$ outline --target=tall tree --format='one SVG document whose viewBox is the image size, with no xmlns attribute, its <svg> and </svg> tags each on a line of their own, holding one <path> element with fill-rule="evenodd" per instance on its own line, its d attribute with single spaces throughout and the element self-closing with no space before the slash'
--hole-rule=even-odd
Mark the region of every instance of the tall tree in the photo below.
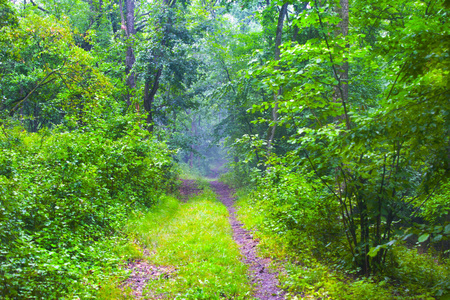
<svg viewBox="0 0 450 300">
<path fill-rule="evenodd" d="M 281 7 L 279 12 L 275 38 L 274 61 L 280 61 L 280 47 L 282 43 L 283 26 L 285 17 L 287 13 L 287 9 L 288 3 L 284 3 Z M 277 126 L 278 118 L 278 104 L 279 98 L 282 94 L 282 87 L 281 85 L 275 93 L 274 91 L 274 106 L 272 112 L 272 123 L 268 140 L 267 146 L 270 153 L 271 149 Z"/>
<path fill-rule="evenodd" d="M 125 61 L 125 71 L 128 76 L 127 79 L 127 83 L 128 89 L 126 97 L 126 102 L 129 107 L 131 104 L 131 99 L 133 95 L 134 91 L 136 87 L 136 81 L 135 74 L 132 70 L 134 64 L 136 60 L 133 48 L 135 40 L 135 36 L 136 32 L 135 27 L 135 0 L 125 0 L 126 16 L 124 13 L 124 9 L 123 5 L 122 0 L 119 0 L 120 11 L 122 24 L 122 28 L 125 34 L 126 40 L 128 44 Z M 136 104 L 136 110 L 140 110 L 138 104 Z"/>
<path fill-rule="evenodd" d="M 159 47 L 161 48 L 158 54 L 154 55 L 153 61 L 149 63 L 148 71 L 144 78 L 145 82 L 144 89 L 144 107 L 147 113 L 147 117 L 146 121 L 148 130 L 152 132 L 154 128 L 153 109 L 153 105 L 155 98 L 155 96 L 159 88 L 161 76 L 163 72 L 163 66 L 162 62 L 164 49 L 168 44 L 170 37 L 170 32 L 173 21 L 174 23 L 172 10 L 176 4 L 176 0 L 163 0 L 161 8 L 163 16 L 160 18 L 160 22 L 157 26 L 156 30 L 161 32 L 160 43 Z M 156 69 L 150 67 L 150 65 L 157 66 Z"/>
<path fill-rule="evenodd" d="M 349 70 L 348 53 L 349 45 L 350 44 L 346 43 L 345 48 L 337 46 L 338 49 L 343 52 L 342 58 L 342 62 L 339 64 L 333 65 L 334 76 L 337 82 L 337 83 L 333 97 L 335 103 L 340 99 L 344 113 L 339 118 L 343 120 L 347 129 L 350 129 L 350 121 L 348 113 L 347 105 L 349 96 L 349 89 L 348 85 L 349 77 Z M 339 0 L 339 4 L 337 5 L 336 10 L 340 18 L 340 21 L 335 32 L 336 36 L 342 35 L 342 39 L 345 40 L 348 35 L 349 17 L 349 4 L 348 0 Z"/>
</svg>

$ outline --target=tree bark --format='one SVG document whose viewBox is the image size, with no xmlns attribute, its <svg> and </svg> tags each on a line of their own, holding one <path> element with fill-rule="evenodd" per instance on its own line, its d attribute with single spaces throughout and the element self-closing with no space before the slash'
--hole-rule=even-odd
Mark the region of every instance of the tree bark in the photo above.
<svg viewBox="0 0 450 300">
<path fill-rule="evenodd" d="M 279 14 L 276 32 L 275 43 L 274 60 L 279 62 L 280 58 L 280 48 L 282 40 L 282 36 L 284 20 L 287 12 L 287 8 L 288 4 L 286 2 L 281 8 Z M 278 116 L 278 99 L 282 92 L 281 86 L 278 91 L 274 95 L 274 107 L 272 111 L 272 118 L 273 124 L 270 130 L 270 135 L 269 135 L 267 147 L 268 147 L 268 152 L 270 153 L 277 126 Z"/>
<path fill-rule="evenodd" d="M 125 63 L 125 71 L 126 75 L 128 75 L 126 83 L 127 83 L 128 89 L 127 95 L 125 96 L 127 105 L 130 106 L 131 102 L 132 93 L 136 86 L 135 79 L 135 73 L 131 71 L 135 62 L 135 57 L 133 49 L 134 36 L 136 32 L 135 29 L 135 19 L 134 15 L 135 7 L 135 0 L 125 0 L 126 16 L 124 15 L 123 8 L 122 0 L 119 0 L 120 11 L 121 15 L 122 27 L 125 33 L 126 39 L 129 44 L 127 48 Z M 136 104 L 136 110 L 139 111 L 139 106 L 140 105 Z"/>
<path fill-rule="evenodd" d="M 334 75 L 338 82 L 338 86 L 335 86 L 333 98 L 334 102 L 338 102 L 339 97 L 344 110 L 344 114 L 337 117 L 337 119 L 343 120 L 347 129 L 350 129 L 350 122 L 347 108 L 349 92 L 348 94 L 349 64 L 347 58 L 344 58 L 342 65 L 335 65 L 334 70 L 335 74 Z M 340 0 L 340 6 L 337 11 L 341 19 L 338 25 L 338 29 L 336 31 L 336 35 L 342 34 L 344 38 L 348 35 L 349 15 L 349 4 L 348 0 Z M 348 52 L 349 45 L 347 44 L 345 49 L 342 51 Z"/>
</svg>

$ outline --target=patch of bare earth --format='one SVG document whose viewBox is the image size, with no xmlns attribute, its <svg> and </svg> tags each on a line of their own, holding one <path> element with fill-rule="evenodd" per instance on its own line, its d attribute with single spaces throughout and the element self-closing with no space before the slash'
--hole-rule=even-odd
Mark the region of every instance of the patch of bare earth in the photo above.
<svg viewBox="0 0 450 300">
<path fill-rule="evenodd" d="M 149 296 L 153 297 L 150 299 L 160 299 L 161 297 L 157 295 L 143 295 L 143 292 L 148 282 L 152 280 L 157 280 L 170 277 L 171 273 L 176 271 L 174 267 L 168 266 L 156 266 L 149 263 L 145 259 L 141 260 L 137 260 L 131 261 L 124 267 L 131 272 L 130 276 L 126 279 L 122 285 L 122 289 L 127 289 L 131 290 L 131 296 L 135 299 L 148 298 Z M 146 248 L 144 251 L 144 256 L 148 257 L 150 254 Z"/>
<path fill-rule="evenodd" d="M 197 187 L 197 184 L 195 180 L 193 180 L 181 179 L 182 183 L 182 184 L 179 189 L 180 194 L 181 196 L 180 201 L 181 199 L 184 203 L 185 202 L 189 199 L 190 196 L 194 194 L 196 195 L 202 190 Z"/>
<path fill-rule="evenodd" d="M 234 206 L 234 200 L 231 196 L 234 191 L 225 184 L 217 181 L 215 181 L 210 184 L 219 196 L 220 201 L 226 206 L 230 214 L 229 218 L 233 231 L 233 238 L 239 246 L 243 258 L 243 262 L 249 266 L 249 275 L 253 283 L 256 283 L 256 291 L 254 297 L 261 300 L 279 300 L 284 299 L 284 292 L 276 286 L 279 284 L 277 277 L 278 273 L 269 270 L 270 259 L 258 257 L 256 254 L 256 246 L 258 245 L 258 241 L 254 239 L 249 231 L 243 228 L 243 226 L 236 218 L 236 210 Z"/>
</svg>

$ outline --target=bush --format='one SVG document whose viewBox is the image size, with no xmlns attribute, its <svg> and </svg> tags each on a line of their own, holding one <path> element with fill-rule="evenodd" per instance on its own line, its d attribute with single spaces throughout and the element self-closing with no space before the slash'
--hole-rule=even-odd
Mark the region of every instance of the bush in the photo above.
<svg viewBox="0 0 450 300">
<path fill-rule="evenodd" d="M 56 299 L 71 293 L 75 295 L 82 294 L 84 298 L 94 297 L 96 285 L 85 282 L 85 278 L 89 277 L 89 282 L 101 282 L 103 274 L 99 270 L 118 263 L 111 250 L 113 242 L 111 238 L 123 225 L 131 211 L 150 208 L 169 187 L 173 178 L 171 154 L 164 144 L 152 140 L 137 126 L 128 123 L 121 138 L 113 138 L 110 133 L 114 131 L 107 126 L 70 131 L 56 130 L 52 133 L 45 131 L 33 134 L 10 129 L 10 136 L 2 141 L 0 151 L 0 294 L 14 299 Z"/>
<path fill-rule="evenodd" d="M 450 265 L 448 259 L 445 260 L 439 263 L 434 257 L 426 253 L 419 253 L 417 249 L 409 249 L 402 245 L 400 245 L 394 248 L 394 253 L 397 264 L 386 271 L 386 275 L 396 280 L 401 288 L 405 290 L 436 296 L 448 295 L 450 291 Z"/>
<path fill-rule="evenodd" d="M 339 240 L 342 236 L 337 213 L 337 205 L 326 191 L 321 183 L 316 180 L 312 180 L 310 176 L 301 174 L 281 165 L 274 165 L 267 170 L 265 178 L 258 175 L 253 177 L 257 185 L 251 196 L 252 200 L 263 216 L 260 229 L 267 232 L 274 233 L 293 249 L 300 251 L 312 251 L 321 256 L 327 253 L 329 248 L 335 249 L 340 245 Z"/>
<path fill-rule="evenodd" d="M 428 254 L 419 254 L 416 248 L 408 249 L 398 241 L 387 255 L 387 266 L 374 277 L 355 277 L 358 272 L 352 264 L 352 257 L 345 241 L 346 236 L 342 226 L 336 201 L 329 194 L 320 181 L 313 180 L 313 174 L 302 174 L 279 163 L 269 166 L 264 176 L 257 174 L 252 177 L 255 184 L 252 190 L 239 190 L 239 218 L 247 228 L 257 229 L 256 234 L 260 240 L 260 247 L 264 255 L 273 257 L 285 267 L 281 282 L 284 288 L 293 295 L 301 293 L 320 298 L 344 299 L 431 299 L 448 294 L 450 274 L 448 260 L 441 260 Z"/>
</svg>

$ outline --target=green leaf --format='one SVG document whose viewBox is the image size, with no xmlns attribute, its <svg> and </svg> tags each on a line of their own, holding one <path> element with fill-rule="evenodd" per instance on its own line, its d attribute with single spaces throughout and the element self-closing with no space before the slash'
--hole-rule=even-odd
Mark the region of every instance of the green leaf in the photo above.
<svg viewBox="0 0 450 300">
<path fill-rule="evenodd" d="M 368 254 L 371 257 L 375 257 L 379 251 L 383 248 L 384 245 L 379 245 L 375 247 L 373 247 L 371 248 Z"/>
<path fill-rule="evenodd" d="M 429 238 L 429 234 L 428 233 L 424 233 L 426 234 L 422 234 L 418 239 L 418 242 L 421 243 L 425 241 Z"/>
<path fill-rule="evenodd" d="M 450 234 L 450 225 L 449 223 L 446 227 L 445 225 L 444 234 L 448 235 L 446 234 Z"/>
<path fill-rule="evenodd" d="M 413 235 L 415 234 L 411 233 L 406 235 L 401 239 L 404 241 L 408 240 L 407 239 Z"/>
<path fill-rule="evenodd" d="M 434 242 L 439 242 L 443 237 L 444 236 L 440 234 L 436 236 L 431 240 Z"/>
</svg>

